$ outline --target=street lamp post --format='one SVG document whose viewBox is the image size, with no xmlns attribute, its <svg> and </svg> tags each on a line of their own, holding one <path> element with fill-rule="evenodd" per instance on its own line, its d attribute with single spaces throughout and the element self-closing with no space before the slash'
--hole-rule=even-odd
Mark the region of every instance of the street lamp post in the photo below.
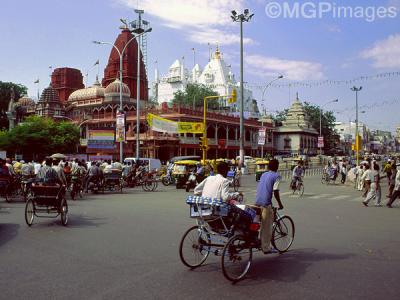
<svg viewBox="0 0 400 300">
<path fill-rule="evenodd" d="M 261 102 L 264 108 L 264 96 L 265 92 L 270 85 L 274 82 L 278 80 L 283 78 L 283 75 L 281 75 L 279 76 L 268 83 L 264 88 L 262 94 Z M 264 146 L 265 142 L 264 140 L 264 144 L 261 145 L 261 156 L 263 159 L 264 155 Z M 264 121 L 265 113 L 263 110 L 263 118 L 261 122 L 262 122 L 262 128 L 264 125 Z"/>
<path fill-rule="evenodd" d="M 362 90 L 362 86 L 361 86 L 358 88 L 354 86 L 351 89 L 351 90 L 356 92 L 356 122 L 355 139 L 356 159 L 357 167 L 359 164 L 359 139 L 358 134 L 359 136 L 358 127 L 358 92 Z"/>
<path fill-rule="evenodd" d="M 105 45 L 109 45 L 113 47 L 117 52 L 119 56 L 120 60 L 120 68 L 119 73 L 120 77 L 119 82 L 120 86 L 119 97 L 120 102 L 119 104 L 119 108 L 120 112 L 123 112 L 122 92 L 123 80 L 122 71 L 123 73 L 123 57 L 124 53 L 131 41 L 132 41 L 138 38 L 145 33 L 151 31 L 151 27 L 149 29 L 143 32 L 142 33 L 132 37 L 125 45 L 121 52 L 114 44 L 113 44 L 109 42 L 97 41 L 93 41 L 94 44 Z M 123 160 L 123 141 L 120 141 L 120 161 L 122 164 Z"/>
<path fill-rule="evenodd" d="M 254 15 L 255 14 L 250 14 L 248 9 L 245 9 L 243 14 L 238 15 L 234 9 L 231 13 L 231 17 L 234 22 L 240 22 L 240 88 L 241 92 L 240 97 L 240 136 L 239 140 L 240 144 L 240 149 L 239 153 L 240 157 L 240 167 L 243 167 L 244 159 L 244 98 L 243 75 L 243 22 L 249 22 Z"/>
<path fill-rule="evenodd" d="M 332 100 L 324 104 L 320 107 L 320 119 L 319 117 L 320 125 L 319 136 L 322 137 L 322 117 L 323 107 L 327 105 L 327 104 L 334 103 L 340 101 L 337 99 L 333 100 Z M 322 155 L 322 148 L 320 144 L 320 155 Z"/>
<path fill-rule="evenodd" d="M 132 29 L 131 32 L 137 34 L 138 38 L 137 65 L 137 90 L 136 97 L 137 102 L 136 106 L 137 112 L 136 110 L 137 115 L 136 134 L 136 159 L 139 160 L 140 148 L 140 76 L 140 67 L 141 69 L 140 62 L 141 47 L 140 49 L 141 41 L 141 35 L 151 31 L 151 28 L 145 29 L 145 27 L 150 24 L 148 21 L 142 20 L 142 14 L 144 14 L 144 10 L 135 9 L 135 11 L 138 15 L 138 20 L 131 22 Z"/>
</svg>

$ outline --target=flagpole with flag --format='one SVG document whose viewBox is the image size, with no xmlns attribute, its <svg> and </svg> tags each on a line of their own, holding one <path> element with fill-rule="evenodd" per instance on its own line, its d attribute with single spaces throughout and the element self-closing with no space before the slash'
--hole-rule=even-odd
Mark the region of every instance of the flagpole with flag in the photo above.
<svg viewBox="0 0 400 300">
<path fill-rule="evenodd" d="M 97 75 L 98 77 L 99 69 L 99 59 L 97 59 L 97 61 L 89 68 L 87 70 L 85 75 L 86 79 L 86 87 L 88 87 L 88 79 L 89 73 L 96 65 L 98 66 L 98 70 Z"/>
<path fill-rule="evenodd" d="M 37 84 L 37 98 L 39 102 L 40 92 L 39 87 L 39 83 L 40 81 L 38 76 L 37 80 L 34 81 L 34 84 Z"/>
</svg>

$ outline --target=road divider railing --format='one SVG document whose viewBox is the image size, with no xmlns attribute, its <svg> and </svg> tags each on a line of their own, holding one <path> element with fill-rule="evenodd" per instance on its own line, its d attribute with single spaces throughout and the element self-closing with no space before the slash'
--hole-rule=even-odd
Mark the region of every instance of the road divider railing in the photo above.
<svg viewBox="0 0 400 300">
<path fill-rule="evenodd" d="M 306 177 L 313 176 L 322 175 L 323 171 L 323 168 L 309 168 L 305 170 L 304 176 L 308 176 Z M 288 179 L 292 177 L 292 170 L 280 170 L 279 172 L 283 180 L 284 179 Z"/>
</svg>

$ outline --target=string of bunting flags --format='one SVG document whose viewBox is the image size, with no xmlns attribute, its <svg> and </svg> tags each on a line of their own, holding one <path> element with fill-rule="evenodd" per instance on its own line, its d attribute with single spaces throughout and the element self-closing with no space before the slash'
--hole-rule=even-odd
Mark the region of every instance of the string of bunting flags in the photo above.
<svg viewBox="0 0 400 300">
<path fill-rule="evenodd" d="M 348 80 L 326 80 L 301 82 L 301 81 L 286 83 L 274 83 L 269 85 L 270 87 L 277 88 L 290 88 L 301 87 L 310 88 L 323 86 L 330 85 L 351 85 L 359 82 L 363 82 L 373 80 L 384 79 L 382 78 L 390 79 L 395 78 L 400 76 L 400 71 L 395 72 L 389 72 L 381 73 L 373 75 L 363 76 L 358 77 Z M 265 83 L 261 84 L 255 84 L 247 83 L 244 85 L 248 88 L 254 88 L 261 89 L 265 88 L 266 84 Z"/>
<path fill-rule="evenodd" d="M 359 105 L 359 109 L 364 110 L 362 109 L 366 110 L 373 109 L 389 105 L 399 104 L 400 103 L 400 99 L 395 99 L 393 100 L 387 100 L 379 102 L 375 102 L 370 104 Z M 342 113 L 348 111 L 355 111 L 356 107 L 354 106 L 346 108 L 345 108 L 341 110 L 335 110 L 336 113 Z"/>
</svg>

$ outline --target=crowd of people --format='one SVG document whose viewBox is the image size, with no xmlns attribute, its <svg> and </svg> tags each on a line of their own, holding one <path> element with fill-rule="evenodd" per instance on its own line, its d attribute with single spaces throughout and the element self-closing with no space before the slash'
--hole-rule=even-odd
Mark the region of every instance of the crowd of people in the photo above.
<svg viewBox="0 0 400 300">
<path fill-rule="evenodd" d="M 137 165 L 130 162 L 123 164 L 117 160 L 115 161 L 108 160 L 100 161 L 88 161 L 76 159 L 69 160 L 65 160 L 58 158 L 47 157 L 40 163 L 34 160 L 29 162 L 22 160 L 0 159 L 0 181 L 7 185 L 17 178 L 24 180 L 39 182 L 48 185 L 57 185 L 69 187 L 72 181 L 79 182 L 83 189 L 87 192 L 89 183 L 94 180 L 103 179 L 105 173 L 119 172 L 123 176 L 128 176 L 139 171 L 146 168 L 146 162 Z"/>
<path fill-rule="evenodd" d="M 362 203 L 367 207 L 371 200 L 375 199 L 375 206 L 382 206 L 382 194 L 381 181 L 386 178 L 388 183 L 388 192 L 386 196 L 389 200 L 386 204 L 387 207 L 391 208 L 393 203 L 400 195 L 400 162 L 396 163 L 396 159 L 388 159 L 381 169 L 377 162 L 373 160 L 362 161 L 360 165 L 353 168 L 352 171 L 355 178 L 353 187 L 362 192 L 362 196 L 365 198 Z"/>
</svg>

